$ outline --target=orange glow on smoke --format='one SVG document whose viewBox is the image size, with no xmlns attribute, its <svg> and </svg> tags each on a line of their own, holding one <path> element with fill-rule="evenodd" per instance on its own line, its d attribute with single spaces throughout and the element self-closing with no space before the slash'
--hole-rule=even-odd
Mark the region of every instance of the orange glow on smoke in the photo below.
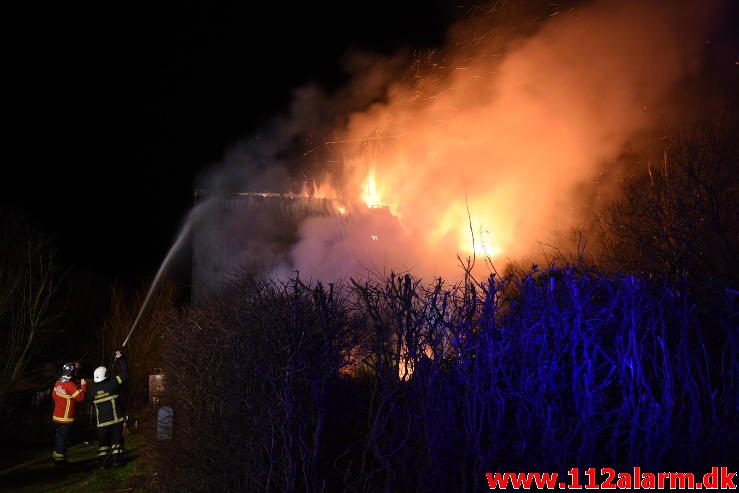
<svg viewBox="0 0 739 493">
<path fill-rule="evenodd" d="M 482 257 L 496 257 L 504 253 L 499 234 L 493 233 L 494 223 L 491 218 L 474 217 L 458 202 L 453 202 L 448 204 L 439 217 L 438 224 L 425 232 L 424 236 L 433 241 L 448 237 L 452 237 L 460 253 Z M 397 211 L 397 206 L 391 206 L 384 201 L 380 192 L 388 188 L 384 183 L 378 182 L 376 169 L 371 167 L 361 185 L 361 201 L 370 209 L 387 207 L 393 215 L 402 223 L 403 219 Z M 378 236 L 372 234 L 372 240 L 377 240 Z"/>
<path fill-rule="evenodd" d="M 392 63 L 377 63 L 347 92 L 372 94 L 371 103 L 349 114 L 332 133 L 331 150 L 342 165 L 331 187 L 315 186 L 310 196 L 338 197 L 342 204 L 337 211 L 347 220 L 313 219 L 301 225 L 300 240 L 291 253 L 293 261 L 307 276 L 327 277 L 366 272 L 409 271 L 422 276 L 457 277 L 457 257 L 488 258 L 502 262 L 540 259 L 544 244 L 567 250 L 576 245 L 573 230 L 586 231 L 593 223 L 597 208 L 618 193 L 618 161 L 633 140 L 661 120 L 656 110 L 677 81 L 682 80 L 691 68 L 685 62 L 689 46 L 702 47 L 702 37 L 675 34 L 690 31 L 676 10 L 649 2 L 595 2 L 546 20 L 532 36 L 509 39 L 493 30 L 480 36 L 473 23 L 454 27 L 448 49 L 442 57 L 419 60 L 407 77 L 399 76 Z M 380 98 L 377 81 L 387 81 Z"/>
</svg>

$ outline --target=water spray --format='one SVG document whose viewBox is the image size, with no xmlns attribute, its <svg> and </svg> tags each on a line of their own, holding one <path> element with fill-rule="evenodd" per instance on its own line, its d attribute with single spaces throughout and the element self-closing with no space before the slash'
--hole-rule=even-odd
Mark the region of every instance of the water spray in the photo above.
<svg viewBox="0 0 739 493">
<path fill-rule="evenodd" d="M 189 234 L 192 227 L 193 217 L 193 213 L 191 213 L 185 222 L 175 241 L 168 252 L 160 266 L 154 279 L 149 289 L 142 305 L 127 335 L 121 346 L 121 349 L 126 346 L 132 334 L 137 327 L 149 303 L 151 298 L 173 258 L 175 254 L 180 248 Z"/>
</svg>

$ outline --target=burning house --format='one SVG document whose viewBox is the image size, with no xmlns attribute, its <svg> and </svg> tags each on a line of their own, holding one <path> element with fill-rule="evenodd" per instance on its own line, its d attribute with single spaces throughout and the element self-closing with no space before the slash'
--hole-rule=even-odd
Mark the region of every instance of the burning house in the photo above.
<svg viewBox="0 0 739 493">
<path fill-rule="evenodd" d="M 239 193 L 228 195 L 211 195 L 203 191 L 196 191 L 195 196 L 199 211 L 192 233 L 192 292 L 194 297 L 217 292 L 234 277 L 246 275 L 260 276 L 293 277 L 298 271 L 303 278 L 316 278 L 318 273 L 329 273 L 337 277 L 352 270 L 345 265 L 347 261 L 358 263 L 368 262 L 383 246 L 383 231 L 387 231 L 387 223 L 394 223 L 397 230 L 400 226 L 387 207 L 378 205 L 346 207 L 339 200 L 302 193 Z M 342 260 L 329 253 L 342 248 L 348 253 Z M 355 238 L 362 238 L 364 245 L 357 247 Z M 321 235 L 311 234 L 320 229 Z"/>
<path fill-rule="evenodd" d="M 326 216 L 335 214 L 332 200 L 294 194 L 266 193 L 238 193 L 226 196 L 213 196 L 198 190 L 195 195 L 196 202 L 203 207 L 194 230 L 192 242 L 193 248 L 192 271 L 193 295 L 216 291 L 234 275 L 260 275 L 268 273 L 278 265 L 288 261 L 291 247 L 297 241 L 300 222 L 311 216 Z"/>
</svg>

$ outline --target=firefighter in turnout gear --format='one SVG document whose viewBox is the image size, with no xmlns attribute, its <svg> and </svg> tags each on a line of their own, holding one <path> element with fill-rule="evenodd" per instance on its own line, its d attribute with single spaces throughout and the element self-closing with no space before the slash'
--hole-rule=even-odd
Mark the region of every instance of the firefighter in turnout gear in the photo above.
<svg viewBox="0 0 739 493">
<path fill-rule="evenodd" d="M 55 382 L 52 395 L 54 403 L 53 418 L 55 429 L 55 442 L 52 456 L 55 466 L 64 466 L 67 462 L 66 455 L 69 443 L 70 430 L 77 414 L 77 405 L 84 400 L 87 387 L 85 379 L 81 379 L 79 387 L 74 381 L 77 376 L 80 365 L 74 362 L 64 364 L 60 378 Z"/>
<path fill-rule="evenodd" d="M 101 469 L 113 465 L 122 465 L 124 459 L 123 438 L 123 424 L 125 415 L 119 394 L 122 385 L 128 376 L 127 363 L 120 351 L 115 351 L 115 360 L 120 362 L 120 375 L 112 377 L 108 372 L 107 368 L 100 366 L 94 372 L 94 383 L 90 392 L 90 397 L 95 409 L 96 422 L 99 440 L 98 457 Z"/>
</svg>

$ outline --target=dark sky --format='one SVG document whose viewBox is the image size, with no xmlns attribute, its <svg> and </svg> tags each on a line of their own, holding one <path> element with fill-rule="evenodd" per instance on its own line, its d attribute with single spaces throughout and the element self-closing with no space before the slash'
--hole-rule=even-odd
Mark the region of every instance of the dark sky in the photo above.
<svg viewBox="0 0 739 493">
<path fill-rule="evenodd" d="M 63 263 L 108 279 L 135 282 L 153 275 L 191 202 L 193 179 L 204 166 L 218 161 L 228 148 L 288 105 L 291 90 L 313 80 L 330 87 L 341 84 L 340 58 L 350 46 L 388 54 L 404 46 L 425 47 L 438 46 L 451 19 L 461 11 L 456 2 L 433 0 L 359 2 L 240 2 L 236 4 L 208 2 L 149 2 L 145 7 L 119 3 L 31 5 L 8 10 L 3 15 L 8 41 L 4 49 L 5 117 L 9 139 L 2 168 L 3 202 L 28 215 L 34 223 L 56 237 Z"/>
</svg>

